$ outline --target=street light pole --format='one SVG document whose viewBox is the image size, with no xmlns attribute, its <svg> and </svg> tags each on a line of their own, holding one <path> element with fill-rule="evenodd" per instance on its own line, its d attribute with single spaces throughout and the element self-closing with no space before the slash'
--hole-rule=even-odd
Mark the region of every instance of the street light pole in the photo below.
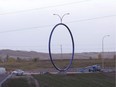
<svg viewBox="0 0 116 87">
<path fill-rule="evenodd" d="M 61 16 L 58 14 L 52 14 L 58 16 L 60 19 L 61 24 L 64 17 L 65 16 L 71 14 L 69 13 L 65 13 L 65 14 Z M 62 45 L 60 45 L 61 53 L 61 59 L 62 57 Z"/>
<path fill-rule="evenodd" d="M 104 60 L 103 55 L 104 57 L 104 40 L 105 38 L 111 36 L 109 35 L 104 35 L 102 38 L 102 67 L 104 70 Z"/>
<path fill-rule="evenodd" d="M 65 15 L 69 15 L 69 13 L 66 13 L 62 16 L 61 16 L 58 14 L 54 14 L 52 15 L 57 15 L 60 19 L 61 24 L 62 22 L 62 21 Z"/>
</svg>

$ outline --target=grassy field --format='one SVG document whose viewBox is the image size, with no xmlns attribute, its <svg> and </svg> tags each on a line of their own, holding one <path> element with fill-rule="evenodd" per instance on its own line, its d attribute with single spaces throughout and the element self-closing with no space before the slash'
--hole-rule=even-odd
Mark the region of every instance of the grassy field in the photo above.
<svg viewBox="0 0 116 87">
<path fill-rule="evenodd" d="M 2 63 L 4 62 L 0 62 L 0 66 L 3 67 L 5 67 L 8 71 L 13 70 L 19 68 L 25 70 L 29 70 L 43 68 L 53 68 L 53 66 L 50 61 L 51 60 L 39 60 L 35 62 L 33 61 L 27 61 L 15 62 L 17 61 L 8 62 Z M 72 68 L 73 67 L 74 68 L 83 67 L 95 64 L 97 64 L 101 65 L 102 64 L 101 59 L 77 59 L 73 60 Z M 62 68 L 68 65 L 66 64 L 69 64 L 69 60 L 56 60 L 54 61 L 57 66 Z M 113 59 L 105 59 L 105 64 L 104 62 L 105 66 L 105 67 L 109 67 L 114 68 L 115 66 L 115 60 Z"/>
<path fill-rule="evenodd" d="M 68 75 L 34 75 L 34 76 L 38 81 L 40 85 L 40 87 L 115 87 L 115 76 L 113 75 L 106 75 L 102 73 L 91 73 L 89 74 L 84 74 Z"/>
<path fill-rule="evenodd" d="M 111 87 L 115 87 L 115 77 L 114 73 L 88 73 L 84 74 L 86 73 L 82 73 L 80 74 L 66 74 L 68 75 L 62 74 L 63 75 L 59 74 L 55 75 L 52 74 L 32 75 L 34 78 L 35 79 L 36 79 L 39 84 L 39 87 Z M 24 76 L 22 79 L 22 76 L 17 78 L 12 78 L 6 81 L 2 86 L 3 87 L 36 87 L 36 86 L 38 87 L 38 86 L 34 84 L 34 80 L 28 78 L 28 76 Z"/>
</svg>

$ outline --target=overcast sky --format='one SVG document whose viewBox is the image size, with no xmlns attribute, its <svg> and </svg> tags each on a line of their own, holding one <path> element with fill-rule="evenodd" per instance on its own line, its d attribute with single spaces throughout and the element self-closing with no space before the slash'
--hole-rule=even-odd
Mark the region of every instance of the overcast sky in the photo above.
<svg viewBox="0 0 116 87">
<path fill-rule="evenodd" d="M 63 23 L 65 23 L 70 29 L 73 35 L 75 43 L 75 51 L 78 52 L 101 52 L 102 50 L 102 41 L 104 36 L 106 35 L 110 35 L 108 38 L 108 36 L 104 38 L 104 51 L 116 51 L 116 0 L 0 0 L 0 49 L 1 49 L 24 50 L 29 51 L 48 52 L 48 42 L 50 33 L 53 27 L 60 22 L 60 20 L 58 16 L 52 14 L 58 14 L 61 16 L 66 13 L 70 13 L 70 15 L 66 15 L 63 19 Z M 71 39 L 69 33 L 65 27 L 63 26 L 58 26 L 54 32 L 52 39 L 52 52 L 61 52 L 61 47 L 63 52 L 71 52 L 72 49 L 71 44 Z"/>
</svg>

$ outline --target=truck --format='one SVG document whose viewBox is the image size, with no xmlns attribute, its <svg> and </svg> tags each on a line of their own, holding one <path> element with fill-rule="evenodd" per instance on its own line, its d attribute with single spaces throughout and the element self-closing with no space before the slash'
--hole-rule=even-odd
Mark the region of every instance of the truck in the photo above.
<svg viewBox="0 0 116 87">
<path fill-rule="evenodd" d="M 96 65 L 87 66 L 87 67 L 80 68 L 76 71 L 83 72 L 100 72 L 101 70 L 101 69 L 100 65 L 96 64 Z"/>
<path fill-rule="evenodd" d="M 87 68 L 89 72 L 98 72 L 96 71 L 100 72 L 101 70 L 101 69 L 100 65 L 91 65 L 93 66 L 88 66 Z"/>
</svg>

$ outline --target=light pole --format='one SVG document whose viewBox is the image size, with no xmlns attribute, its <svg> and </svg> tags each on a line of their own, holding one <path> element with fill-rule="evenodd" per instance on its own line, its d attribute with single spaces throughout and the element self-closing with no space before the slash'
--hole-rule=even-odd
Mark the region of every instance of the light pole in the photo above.
<svg viewBox="0 0 116 87">
<path fill-rule="evenodd" d="M 65 16 L 71 14 L 69 13 L 65 13 L 65 14 L 61 16 L 58 14 L 54 14 L 52 15 L 57 15 L 60 19 L 61 24 L 64 17 Z"/>
<path fill-rule="evenodd" d="M 70 14 L 71 13 L 66 13 L 61 16 L 58 14 L 52 14 L 58 16 L 60 19 L 61 24 L 64 17 L 65 16 Z M 62 45 L 60 45 L 61 53 L 61 59 L 62 57 Z"/>
<path fill-rule="evenodd" d="M 111 36 L 109 35 L 104 35 L 102 38 L 102 67 L 104 70 L 104 60 L 103 55 L 104 57 L 104 40 L 105 38 Z"/>
</svg>

